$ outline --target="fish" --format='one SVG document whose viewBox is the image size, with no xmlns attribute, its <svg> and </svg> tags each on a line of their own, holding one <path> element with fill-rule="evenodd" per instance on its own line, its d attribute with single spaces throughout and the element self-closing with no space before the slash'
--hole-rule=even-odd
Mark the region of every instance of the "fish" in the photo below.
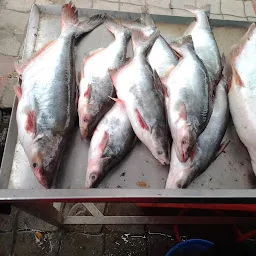
<svg viewBox="0 0 256 256">
<path fill-rule="evenodd" d="M 86 175 L 85 188 L 89 188 L 94 187 L 101 181 L 110 170 L 123 160 L 126 156 L 133 148 L 136 143 L 137 138 L 133 130 L 126 111 L 125 106 L 122 102 L 117 100 L 117 101 L 105 116 L 101 120 L 98 125 L 92 137 L 90 144 L 88 156 L 88 165 Z"/>
<path fill-rule="evenodd" d="M 147 54 L 147 59 L 149 63 L 153 70 L 156 70 L 157 74 L 159 75 L 160 79 L 164 78 L 166 74 L 170 68 L 176 66 L 178 62 L 178 57 L 173 49 L 169 45 L 164 38 L 160 35 L 155 42 Z M 143 8 L 141 13 L 140 22 L 132 21 L 122 21 L 123 25 L 128 27 L 128 28 L 140 30 L 144 35 L 145 40 L 151 36 L 157 28 L 154 22 L 147 9 L 148 8 Z"/>
<path fill-rule="evenodd" d="M 248 30 L 238 43 L 232 47 L 229 56 L 229 64 L 230 70 L 229 75 L 229 86 L 228 97 L 231 115 L 238 135 L 243 144 L 245 145 L 249 153 L 253 170 L 256 175 L 256 121 L 256 67 L 254 59 L 256 55 L 256 27 L 255 23 L 252 23 Z"/>
<path fill-rule="evenodd" d="M 142 32 L 138 30 L 132 30 L 132 38 L 134 50 L 134 57 L 118 70 L 110 70 L 109 72 L 117 93 L 118 99 L 124 102 L 128 116 L 134 131 L 140 141 L 146 145 L 156 159 L 163 165 L 169 164 L 169 140 L 163 93 L 162 85 L 159 77 L 156 71 L 151 68 L 146 58 L 146 53 L 159 35 L 159 31 L 157 30 L 150 36 L 148 40 L 144 41 L 144 36 Z"/>
<path fill-rule="evenodd" d="M 171 42 L 171 47 L 182 57 L 176 67 L 170 69 L 163 82 L 167 90 L 166 105 L 167 109 L 168 121 L 172 136 L 175 150 L 178 158 L 181 162 L 186 162 L 192 152 L 197 139 L 206 126 L 209 116 L 209 80 L 207 71 L 203 63 L 195 53 L 191 35 L 181 38 L 172 43 Z"/>
<path fill-rule="evenodd" d="M 116 96 L 115 90 L 111 81 L 108 70 L 111 69 L 117 69 L 125 63 L 126 59 L 127 45 L 131 35 L 130 30 L 115 22 L 109 17 L 104 23 L 105 27 L 115 36 L 115 40 L 107 47 L 98 49 L 91 52 L 84 58 L 79 89 L 78 109 L 79 121 L 79 125 L 82 138 L 90 137 L 92 134 L 98 123 L 107 111 L 113 106 L 114 102 L 111 98 Z"/>
<path fill-rule="evenodd" d="M 21 62 L 15 64 L 16 71 L 21 76 L 22 84 L 18 84 L 14 89 L 18 99 L 18 104 L 16 117 L 18 128 L 18 136 L 28 159 L 34 175 L 40 184 L 46 188 L 50 188 L 53 182 L 54 174 L 59 168 L 65 146 L 69 135 L 72 131 L 77 110 L 75 99 L 76 99 L 76 88 L 74 66 L 74 49 L 75 39 L 89 32 L 102 23 L 105 19 L 105 15 L 96 15 L 86 19 L 82 22 L 78 22 L 77 9 L 70 3 L 62 6 L 61 20 L 62 26 L 60 36 L 55 40 L 47 44 L 38 52 L 28 60 Z"/>
<path fill-rule="evenodd" d="M 222 69 L 221 57 L 219 51 L 218 47 L 209 22 L 210 11 L 211 5 L 209 4 L 201 7 L 201 8 L 190 5 L 185 5 L 185 8 L 196 16 L 196 21 L 193 22 L 184 33 L 184 36 L 191 35 L 193 42 L 195 51 L 199 57 L 203 62 L 208 72 L 209 79 L 210 83 L 210 87 L 211 99 L 214 100 L 214 88 L 218 83 L 221 77 Z"/>
<path fill-rule="evenodd" d="M 213 111 L 210 118 L 209 122 L 204 131 L 200 135 L 196 143 L 194 155 L 189 158 L 185 163 L 180 162 L 176 155 L 174 147 L 172 147 L 171 154 L 171 161 L 169 173 L 166 183 L 166 188 L 173 189 L 181 188 L 185 188 L 197 177 L 201 174 L 208 168 L 215 158 L 216 154 L 221 147 L 221 142 L 225 134 L 227 128 L 228 122 L 230 116 L 227 92 L 227 79 L 224 74 L 221 79 L 216 88 L 216 92 L 214 102 Z"/>
</svg>

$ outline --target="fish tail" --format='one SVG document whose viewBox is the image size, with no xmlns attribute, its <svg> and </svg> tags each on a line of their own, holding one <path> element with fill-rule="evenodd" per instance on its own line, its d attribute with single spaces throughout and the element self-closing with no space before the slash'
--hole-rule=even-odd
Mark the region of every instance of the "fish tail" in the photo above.
<svg viewBox="0 0 256 256">
<path fill-rule="evenodd" d="M 206 14 L 209 19 L 211 6 L 210 4 L 207 4 L 199 7 L 198 7 L 191 5 L 184 5 L 184 8 L 188 11 L 192 13 L 196 16 L 198 15 L 196 14 L 202 13 L 202 12 Z"/>
<path fill-rule="evenodd" d="M 142 11 L 141 13 L 140 22 L 145 26 L 153 28 L 156 28 L 155 24 L 153 20 L 148 11 L 148 10 L 147 6 L 143 6 L 145 7 L 142 7 L 141 11 Z"/>
<path fill-rule="evenodd" d="M 123 36 L 128 39 L 131 37 L 131 33 L 130 29 L 120 24 L 119 24 L 111 18 L 109 17 L 105 22 L 104 24 L 109 31 L 116 37 L 120 35 L 121 36 Z"/>
<path fill-rule="evenodd" d="M 90 31 L 92 30 L 104 22 L 106 18 L 106 14 L 100 15 L 100 14 L 92 16 L 93 17 L 87 18 L 81 22 L 78 21 L 78 12 L 75 6 L 74 6 L 71 1 L 70 3 L 64 5 L 62 8 L 61 20 L 62 24 L 62 32 L 71 28 L 73 29 L 69 30 L 76 34 L 76 36 L 80 36 L 80 35 Z"/>
<path fill-rule="evenodd" d="M 190 35 L 186 36 L 185 36 L 177 39 L 171 42 L 170 43 L 171 48 L 173 48 L 177 53 L 182 55 L 182 48 L 187 47 L 189 45 L 193 47 L 193 43 L 192 36 Z"/>
<path fill-rule="evenodd" d="M 149 51 L 160 34 L 159 30 L 157 29 L 155 29 L 153 33 L 147 38 L 143 32 L 144 31 L 138 30 L 134 31 L 132 34 L 133 48 L 134 46 L 135 55 L 138 54 L 142 54 L 146 55 L 148 51 Z"/>
</svg>

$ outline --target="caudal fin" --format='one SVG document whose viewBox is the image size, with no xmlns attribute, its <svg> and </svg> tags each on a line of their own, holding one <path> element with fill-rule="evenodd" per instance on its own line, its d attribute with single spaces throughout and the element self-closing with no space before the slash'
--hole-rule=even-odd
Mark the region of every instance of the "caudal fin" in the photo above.
<svg viewBox="0 0 256 256">
<path fill-rule="evenodd" d="M 141 23 L 145 26 L 153 28 L 153 29 L 156 28 L 155 23 L 152 18 L 148 11 L 148 9 L 146 6 L 142 8 L 142 11 L 140 19 Z"/>
<path fill-rule="evenodd" d="M 179 38 L 174 41 L 173 40 L 170 44 L 171 48 L 172 48 L 180 55 L 182 55 L 182 52 L 183 48 L 190 47 L 194 48 L 193 43 L 192 37 L 193 36 L 189 35 L 187 36 L 186 36 Z"/>
<path fill-rule="evenodd" d="M 140 54 L 145 54 L 149 51 L 160 34 L 159 30 L 157 29 L 155 29 L 153 33 L 147 38 L 144 33 L 140 30 L 134 31 L 132 34 L 132 38 L 135 55 Z"/>
<path fill-rule="evenodd" d="M 104 22 L 106 18 L 106 14 L 101 14 L 95 15 L 89 18 L 86 18 L 84 21 L 80 22 L 78 20 L 78 13 L 76 8 L 71 2 L 68 4 L 63 5 L 62 10 L 61 18 L 62 28 L 62 32 L 67 30 L 69 29 L 78 36 L 84 33 L 89 32 Z"/>
<path fill-rule="evenodd" d="M 184 8 L 188 11 L 192 13 L 196 16 L 200 13 L 202 13 L 202 12 L 206 14 L 209 19 L 211 6 L 210 4 L 206 4 L 206 5 L 200 7 L 196 7 L 192 5 L 184 5 Z"/>
<path fill-rule="evenodd" d="M 129 29 L 121 24 L 119 24 L 116 20 L 115 22 L 112 18 L 108 17 L 104 23 L 104 24 L 109 31 L 116 37 L 121 36 L 123 36 L 128 39 L 131 37 L 131 33 L 130 29 Z"/>
</svg>

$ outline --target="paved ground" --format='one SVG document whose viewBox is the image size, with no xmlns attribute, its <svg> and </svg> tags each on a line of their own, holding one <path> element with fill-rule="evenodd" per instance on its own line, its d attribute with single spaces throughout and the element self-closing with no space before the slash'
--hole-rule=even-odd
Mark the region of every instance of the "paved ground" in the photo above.
<svg viewBox="0 0 256 256">
<path fill-rule="evenodd" d="M 58 230 L 54 227 L 36 219 L 23 212 L 13 208 L 10 216 L 0 215 L 0 255 L 65 255 L 103 255 L 107 256 L 112 255 L 164 255 L 171 246 L 175 243 L 172 230 L 172 226 L 100 226 L 82 226 L 78 227 L 76 232 Z M 0 0 L 0 108 L 11 108 L 14 95 L 12 87 L 17 81 L 16 74 L 14 73 L 13 64 L 16 58 L 20 53 L 28 20 L 30 7 L 34 3 L 45 5 L 58 4 L 62 5 L 65 1 L 61 0 Z M 138 12 L 143 5 L 147 4 L 151 13 L 170 15 L 179 15 L 183 16 L 189 14 L 183 10 L 185 4 L 201 5 L 208 2 L 205 0 L 189 0 L 185 1 L 175 0 L 106 0 L 73 0 L 77 7 Z M 211 14 L 211 18 L 222 19 L 232 19 L 252 21 L 256 21 L 252 6 L 250 1 L 232 0 L 212 0 L 214 1 L 207 1 L 212 3 Z M 181 234 L 185 237 L 202 237 L 214 240 L 229 240 L 233 236 L 230 227 L 222 227 L 218 226 L 208 227 L 200 227 L 181 228 Z M 105 208 L 105 212 L 110 214 L 115 207 L 112 205 Z M 255 251 L 254 246 L 255 243 L 249 246 Z M 122 209 L 123 206 L 116 207 Z"/>
</svg>

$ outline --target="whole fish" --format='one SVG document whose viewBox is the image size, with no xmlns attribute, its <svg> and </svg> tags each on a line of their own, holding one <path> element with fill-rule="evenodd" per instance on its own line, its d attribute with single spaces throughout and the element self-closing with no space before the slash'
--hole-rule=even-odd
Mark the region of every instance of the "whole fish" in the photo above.
<svg viewBox="0 0 256 256">
<path fill-rule="evenodd" d="M 203 63 L 195 53 L 191 36 L 187 36 L 173 42 L 171 45 L 182 57 L 176 67 L 170 70 L 164 81 L 164 83 L 167 88 L 166 104 L 167 108 L 168 120 L 173 140 L 174 146 L 178 159 L 182 162 L 186 162 L 192 152 L 193 148 L 198 137 L 205 127 L 208 119 L 209 111 L 209 82 L 208 75 Z"/>
<path fill-rule="evenodd" d="M 70 3 L 63 6 L 61 15 L 62 23 L 61 35 L 54 41 L 46 45 L 28 61 L 16 65 L 16 70 L 22 77 L 22 85 L 15 88 L 16 94 L 19 99 L 16 118 L 18 126 L 18 135 L 29 161 L 34 174 L 37 179 L 44 187 L 49 188 L 53 182 L 54 171 L 58 169 L 68 136 L 73 128 L 76 115 L 76 105 L 75 101 L 76 95 L 76 90 L 73 55 L 75 38 L 93 29 L 104 21 L 105 17 L 97 15 L 87 19 L 80 23 L 77 17 L 77 12 L 74 6 Z"/>
<path fill-rule="evenodd" d="M 99 123 L 92 137 L 89 150 L 88 159 L 88 167 L 87 169 L 85 187 L 88 188 L 94 186 L 115 166 L 129 153 L 135 144 L 137 138 L 136 137 L 126 112 L 124 104 L 120 102 L 116 102 L 109 112 L 105 115 Z"/>
<path fill-rule="evenodd" d="M 172 148 L 170 169 L 166 184 L 166 188 L 172 188 L 170 189 L 180 188 L 184 188 L 188 186 L 194 179 L 205 171 L 214 159 L 219 148 L 222 140 L 226 131 L 229 118 L 229 111 L 227 95 L 227 82 L 226 77 L 223 76 L 217 86 L 216 90 L 216 94 L 214 102 L 213 111 L 208 124 L 205 129 L 200 135 L 196 143 L 194 155 L 189 158 L 185 163 L 180 162 L 178 159 L 174 148 Z"/>
<path fill-rule="evenodd" d="M 134 57 L 117 71 L 110 71 L 111 77 L 117 92 L 117 95 L 120 100 L 124 102 L 128 116 L 134 131 L 137 136 L 148 148 L 157 160 L 162 164 L 168 164 L 169 162 L 168 151 L 169 145 L 168 131 L 166 123 L 164 100 L 161 93 L 162 93 L 161 82 L 156 71 L 153 71 L 146 59 L 146 52 L 152 45 L 159 34 L 157 30 L 153 33 L 147 41 L 139 40 L 144 35 L 139 31 L 137 30 L 132 32 L 132 38 L 133 42 L 137 42 L 134 49 Z"/>
<path fill-rule="evenodd" d="M 193 22 L 186 31 L 184 35 L 191 35 L 193 40 L 195 50 L 200 59 L 202 60 L 208 72 L 211 89 L 210 92 L 213 100 L 214 88 L 220 80 L 222 69 L 221 57 L 220 56 L 217 44 L 210 26 L 209 21 L 210 11 L 211 5 L 208 4 L 200 8 L 192 6 L 186 5 L 187 10 L 194 14 L 196 17 L 196 21 Z"/>
<path fill-rule="evenodd" d="M 230 110 L 235 127 L 239 137 L 243 143 L 247 148 L 250 155 L 252 165 L 255 175 L 256 173 L 256 67 L 255 63 L 256 49 L 256 26 L 254 22 L 240 41 L 234 46 L 232 48 L 229 59 L 232 72 L 228 95 Z"/>
<path fill-rule="evenodd" d="M 147 55 L 147 59 L 153 70 L 156 70 L 160 78 L 160 79 L 164 78 L 166 74 L 170 68 L 176 66 L 178 62 L 178 58 L 173 50 L 161 35 L 155 40 L 155 42 L 149 51 Z M 140 21 L 141 23 L 136 22 L 122 21 L 122 23 L 129 28 L 134 29 L 140 30 L 144 34 L 145 40 L 151 36 L 157 28 L 153 20 L 147 10 L 148 9 L 143 9 L 141 14 Z"/>
<path fill-rule="evenodd" d="M 108 70 L 111 69 L 117 69 L 125 63 L 126 59 L 127 45 L 130 38 L 130 30 L 114 22 L 109 18 L 105 23 L 106 28 L 115 36 L 115 40 L 106 48 L 100 48 L 88 54 L 84 59 L 83 69 L 79 89 L 78 111 L 79 117 L 79 124 L 82 137 L 85 138 L 91 135 L 99 121 L 115 102 L 109 97 L 115 97 L 115 92 Z"/>
</svg>

